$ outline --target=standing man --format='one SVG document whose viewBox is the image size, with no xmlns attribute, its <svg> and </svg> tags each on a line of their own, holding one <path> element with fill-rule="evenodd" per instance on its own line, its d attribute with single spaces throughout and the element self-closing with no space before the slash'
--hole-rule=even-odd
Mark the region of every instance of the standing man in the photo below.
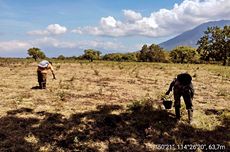
<svg viewBox="0 0 230 152">
<path fill-rule="evenodd" d="M 38 64 L 37 72 L 39 87 L 41 89 L 46 89 L 46 84 L 47 74 L 49 70 L 51 70 L 53 77 L 53 79 L 56 79 L 54 72 L 53 65 L 52 67 L 52 62 L 44 60 L 42 61 Z"/>
<path fill-rule="evenodd" d="M 169 94 L 172 90 L 173 88 L 174 102 L 175 100 L 174 104 L 176 116 L 177 120 L 180 120 L 180 109 L 181 105 L 180 100 L 181 96 L 182 96 L 186 105 L 186 108 L 188 112 L 188 115 L 189 123 L 191 123 L 193 118 L 193 107 L 192 100 L 194 95 L 194 91 L 192 82 L 192 78 L 190 74 L 186 73 L 182 73 L 178 75 L 177 76 L 173 81 L 172 81 L 168 90 L 166 93 L 166 95 L 170 95 Z"/>
</svg>

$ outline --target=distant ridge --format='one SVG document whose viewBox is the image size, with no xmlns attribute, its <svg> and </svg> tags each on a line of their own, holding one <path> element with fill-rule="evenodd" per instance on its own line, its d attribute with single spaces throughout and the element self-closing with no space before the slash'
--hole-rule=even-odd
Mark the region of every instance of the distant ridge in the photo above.
<svg viewBox="0 0 230 152">
<path fill-rule="evenodd" d="M 230 20 L 221 20 L 219 21 L 212 21 L 204 23 L 198 26 L 191 30 L 189 30 L 171 39 L 159 44 L 161 47 L 165 49 L 170 51 L 171 50 L 177 46 L 185 45 L 188 46 L 197 47 L 196 42 L 202 37 L 204 33 L 203 32 L 209 27 L 217 26 L 220 27 L 224 27 L 226 25 L 230 25 Z"/>
</svg>

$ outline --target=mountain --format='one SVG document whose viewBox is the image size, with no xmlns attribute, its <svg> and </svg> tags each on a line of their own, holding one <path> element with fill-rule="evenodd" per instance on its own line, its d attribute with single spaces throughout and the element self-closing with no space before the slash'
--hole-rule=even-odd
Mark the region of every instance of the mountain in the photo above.
<svg viewBox="0 0 230 152">
<path fill-rule="evenodd" d="M 161 47 L 167 50 L 171 50 L 177 46 L 185 45 L 188 46 L 197 47 L 196 44 L 199 39 L 204 35 L 204 31 L 206 31 L 208 27 L 218 26 L 219 27 L 224 27 L 226 25 L 230 25 L 230 20 L 221 20 L 219 21 L 213 21 L 204 23 L 198 26 L 191 30 L 185 32 L 171 39 L 159 44 Z"/>
</svg>

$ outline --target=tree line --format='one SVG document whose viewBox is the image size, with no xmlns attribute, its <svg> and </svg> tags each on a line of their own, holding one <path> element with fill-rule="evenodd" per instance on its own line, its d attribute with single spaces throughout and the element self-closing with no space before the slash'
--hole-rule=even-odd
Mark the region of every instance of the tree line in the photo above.
<svg viewBox="0 0 230 152">
<path fill-rule="evenodd" d="M 66 57 L 63 55 L 58 56 L 57 59 L 63 60 L 67 59 L 71 59 L 88 60 L 92 62 L 95 60 L 119 61 L 126 61 L 149 62 L 162 62 L 185 63 L 192 63 L 215 62 L 221 62 L 225 65 L 229 65 L 230 61 L 230 26 L 224 26 L 224 28 L 216 27 L 210 27 L 205 31 L 203 36 L 197 41 L 198 48 L 193 48 L 189 46 L 179 46 L 175 48 L 168 52 L 159 46 L 160 45 L 153 44 L 149 46 L 145 44 L 142 47 L 140 51 L 129 53 L 111 53 L 103 55 L 100 51 L 92 49 L 88 49 L 84 50 L 84 54 L 77 57 L 76 56 L 70 57 Z M 29 56 L 30 56 L 36 60 L 39 58 L 46 58 L 45 54 L 38 48 L 30 48 L 28 51 Z"/>
</svg>

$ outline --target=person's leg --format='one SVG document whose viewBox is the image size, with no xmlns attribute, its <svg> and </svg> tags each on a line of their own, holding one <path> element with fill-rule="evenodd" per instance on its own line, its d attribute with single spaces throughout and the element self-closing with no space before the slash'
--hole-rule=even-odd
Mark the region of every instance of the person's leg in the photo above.
<svg viewBox="0 0 230 152">
<path fill-rule="evenodd" d="M 47 74 L 46 73 L 42 73 L 42 89 L 46 89 L 46 84 Z"/>
<path fill-rule="evenodd" d="M 193 119 L 193 109 L 188 109 L 188 117 L 189 123 L 192 123 Z"/>
<path fill-rule="evenodd" d="M 193 119 L 193 108 L 192 99 L 191 95 L 189 91 L 188 91 L 183 94 L 183 98 L 185 102 L 187 111 L 188 111 L 188 117 L 189 123 L 191 123 Z"/>
<path fill-rule="evenodd" d="M 180 109 L 181 105 L 180 104 L 180 100 L 181 96 L 179 91 L 178 90 L 174 90 L 174 102 L 175 100 L 174 104 L 176 117 L 177 120 L 180 120 L 181 114 L 180 113 Z"/>
<path fill-rule="evenodd" d="M 43 82 L 42 73 L 39 71 L 37 71 L 38 82 L 39 84 L 39 88 L 42 89 L 42 80 Z"/>
</svg>

